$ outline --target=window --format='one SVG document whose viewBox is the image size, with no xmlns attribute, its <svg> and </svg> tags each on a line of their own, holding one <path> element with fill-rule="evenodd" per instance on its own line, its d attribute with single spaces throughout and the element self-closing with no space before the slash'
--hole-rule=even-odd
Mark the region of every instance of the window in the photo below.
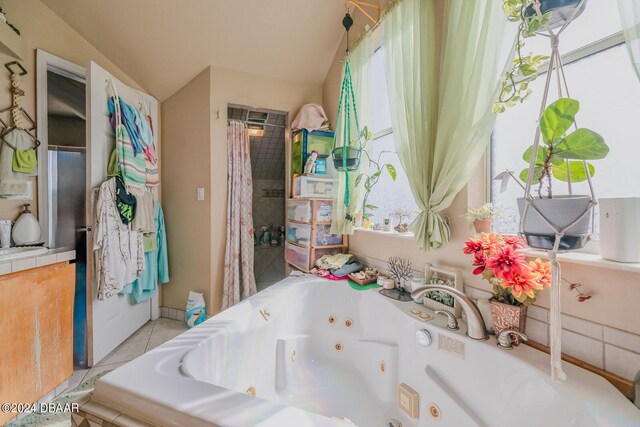
<svg viewBox="0 0 640 427">
<path fill-rule="evenodd" d="M 370 194 L 366 203 L 378 207 L 371 212 L 374 216 L 370 219 L 375 223 L 382 224 L 385 218 L 390 218 L 393 211 L 399 208 L 403 208 L 416 212 L 417 208 L 409 184 L 407 176 L 396 153 L 392 129 L 384 63 L 383 48 L 379 48 L 372 57 L 372 79 L 371 77 L 373 107 L 372 112 L 372 123 L 367 125 L 374 134 L 371 148 L 372 158 L 376 161 L 380 158 L 380 164 L 392 163 L 397 172 L 395 183 L 385 170 L 380 179 Z"/>
<path fill-rule="evenodd" d="M 587 127 L 601 134 L 611 149 L 606 159 L 594 161 L 595 171 L 593 181 L 596 197 L 640 196 L 640 168 L 635 164 L 640 156 L 639 130 L 640 98 L 640 83 L 632 68 L 622 36 L 617 7 L 613 7 L 608 0 L 590 0 L 583 14 L 572 23 L 560 37 L 560 47 L 571 97 L 580 100 L 580 110 L 575 118 L 579 126 Z M 512 170 L 518 175 L 527 165 L 522 158 L 522 153 L 533 141 L 546 76 L 544 72 L 530 86 L 533 90 L 530 99 L 498 116 L 491 144 L 491 178 L 507 169 Z M 519 218 L 515 199 L 523 195 L 522 189 L 514 183 L 509 183 L 507 191 L 500 193 L 500 183 L 492 181 L 491 201 L 503 215 L 494 221 L 494 230 L 503 233 L 517 233 Z M 549 50 L 547 37 L 537 37 L 524 49 L 546 54 Z M 573 194 L 589 194 L 587 182 L 574 184 Z M 554 181 L 554 194 L 567 194 L 567 186 L 564 182 Z M 550 102 L 556 98 L 555 81 L 551 80 L 554 86 L 550 93 Z M 596 211 L 596 238 L 598 220 Z"/>
</svg>

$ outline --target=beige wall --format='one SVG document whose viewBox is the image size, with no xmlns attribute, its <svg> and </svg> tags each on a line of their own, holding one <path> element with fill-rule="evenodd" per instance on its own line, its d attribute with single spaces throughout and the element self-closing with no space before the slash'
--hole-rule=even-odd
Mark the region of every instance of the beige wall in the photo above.
<svg viewBox="0 0 640 427">
<path fill-rule="evenodd" d="M 210 161 L 211 122 L 210 118 L 211 68 L 208 67 L 175 94 L 161 104 L 163 145 L 162 160 L 162 196 L 169 249 L 170 283 L 162 287 L 162 305 L 185 310 L 189 290 L 204 292 L 208 301 L 211 297 L 211 270 L 210 255 L 212 194 L 210 185 L 211 173 Z M 198 187 L 205 187 L 205 201 L 198 201 L 196 196 Z"/>
<path fill-rule="evenodd" d="M 212 237 L 211 241 L 212 291 L 211 299 L 206 302 L 212 314 L 219 312 L 221 303 L 224 267 L 224 258 L 226 229 L 227 171 L 226 138 L 227 120 L 227 104 L 231 103 L 283 111 L 288 112 L 290 122 L 294 119 L 300 107 L 306 103 L 322 103 L 322 84 L 292 82 L 263 77 L 257 75 L 219 68 L 213 68 L 211 105 L 212 117 L 211 181 L 213 203 L 211 219 Z"/>
<path fill-rule="evenodd" d="M 141 90 L 141 87 L 71 28 L 64 21 L 38 0 L 4 0 L 2 6 L 10 22 L 21 31 L 21 36 L 27 45 L 27 55 L 21 62 L 28 72 L 23 78 L 23 85 L 26 95 L 23 99 L 23 106 L 30 116 L 36 120 L 36 100 L 35 67 L 36 49 L 41 49 L 80 65 L 86 65 L 90 59 L 97 63 L 127 84 Z M 0 199 L 0 219 L 16 219 L 20 212 L 19 205 L 26 203 L 31 203 L 33 213 L 37 215 L 37 194 L 34 194 L 34 201 L 11 201 Z M 9 77 L 4 67 L 0 67 L 0 109 L 10 105 Z M 0 52 L 0 63 L 4 64 L 16 59 Z"/>
<path fill-rule="evenodd" d="M 445 211 L 451 221 L 451 240 L 449 246 L 437 251 L 423 252 L 418 249 L 413 240 L 396 236 L 362 232 L 356 232 L 350 239 L 350 251 L 358 255 L 385 262 L 389 256 L 401 256 L 410 259 L 415 269 L 422 270 L 426 262 L 460 269 L 463 273 L 466 285 L 489 291 L 491 287 L 488 283 L 471 274 L 470 259 L 460 251 L 465 241 L 473 232 L 470 222 L 462 217 L 468 206 L 478 206 L 486 201 L 484 162 L 480 162 L 479 166 L 468 186 L 460 192 L 449 209 Z M 570 281 L 583 283 L 582 290 L 592 294 L 593 298 L 587 302 L 578 303 L 574 293 L 570 292 L 567 285 L 563 283 L 562 296 L 563 312 L 573 316 L 640 334 L 640 311 L 637 306 L 640 299 L 640 274 L 567 263 L 563 263 L 562 276 Z M 344 52 L 344 39 L 336 54 L 323 86 L 324 107 L 330 120 L 335 120 L 340 86 L 341 68 L 340 60 Z M 549 292 L 543 292 L 535 304 L 549 308 Z M 360 15 L 354 14 L 356 32 L 364 26 L 364 21 Z M 442 13 L 441 7 L 438 13 Z"/>
<path fill-rule="evenodd" d="M 162 104 L 163 134 L 163 188 L 162 193 L 167 225 L 170 256 L 171 283 L 163 288 L 162 305 L 174 308 L 184 309 L 189 289 L 204 292 L 208 314 L 217 314 L 221 306 L 226 234 L 227 190 L 227 105 L 231 103 L 290 112 L 289 120 L 293 119 L 301 105 L 309 102 L 322 103 L 322 89 L 320 84 L 293 83 L 225 69 L 209 67 Z M 206 198 L 204 202 L 196 202 L 196 189 L 199 185 L 205 188 Z"/>
</svg>

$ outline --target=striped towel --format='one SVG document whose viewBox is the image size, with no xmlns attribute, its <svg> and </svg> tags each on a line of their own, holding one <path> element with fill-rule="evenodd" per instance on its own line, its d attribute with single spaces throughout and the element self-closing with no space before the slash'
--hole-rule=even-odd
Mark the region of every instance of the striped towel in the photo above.
<svg viewBox="0 0 640 427">
<path fill-rule="evenodd" d="M 119 169 L 125 184 L 128 186 L 136 187 L 145 186 L 147 180 L 146 171 L 145 157 L 143 153 L 135 154 L 127 129 L 124 125 L 119 124 L 116 133 L 116 147 Z"/>
</svg>

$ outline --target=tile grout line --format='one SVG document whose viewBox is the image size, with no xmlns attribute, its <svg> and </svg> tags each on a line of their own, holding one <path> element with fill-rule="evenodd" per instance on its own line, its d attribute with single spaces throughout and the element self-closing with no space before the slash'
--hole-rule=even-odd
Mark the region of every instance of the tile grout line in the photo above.
<svg viewBox="0 0 640 427">
<path fill-rule="evenodd" d="M 150 341 L 153 336 L 157 322 L 160 318 L 153 321 L 152 329 L 146 344 L 145 347 L 143 354 L 145 354 L 148 350 Z"/>
</svg>

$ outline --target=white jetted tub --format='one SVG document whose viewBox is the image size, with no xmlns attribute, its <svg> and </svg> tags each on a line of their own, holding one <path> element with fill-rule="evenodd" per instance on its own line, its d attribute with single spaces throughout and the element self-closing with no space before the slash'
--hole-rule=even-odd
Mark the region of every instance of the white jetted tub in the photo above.
<svg viewBox="0 0 640 427">
<path fill-rule="evenodd" d="M 550 380 L 548 355 L 524 345 L 509 351 L 497 349 L 495 338 L 484 341 L 475 341 L 464 336 L 464 326 L 458 331 L 447 330 L 442 315 L 425 323 L 406 313 L 418 305 L 393 301 L 379 294 L 377 290 L 355 291 L 344 282 L 333 282 L 311 277 L 286 279 L 101 378 L 96 385 L 92 400 L 144 421 L 162 426 L 257 426 L 264 427 L 347 426 L 349 422 L 362 427 L 386 427 L 395 418 L 405 427 L 441 426 L 446 427 L 587 427 L 640 426 L 640 411 L 604 379 L 572 365 L 563 365 L 569 378 L 563 385 Z M 400 383 L 408 386 L 419 395 L 417 418 L 413 418 L 399 408 L 397 396 Z M 415 332 L 422 329 L 429 331 L 434 341 L 427 348 L 418 344 Z"/>
</svg>

